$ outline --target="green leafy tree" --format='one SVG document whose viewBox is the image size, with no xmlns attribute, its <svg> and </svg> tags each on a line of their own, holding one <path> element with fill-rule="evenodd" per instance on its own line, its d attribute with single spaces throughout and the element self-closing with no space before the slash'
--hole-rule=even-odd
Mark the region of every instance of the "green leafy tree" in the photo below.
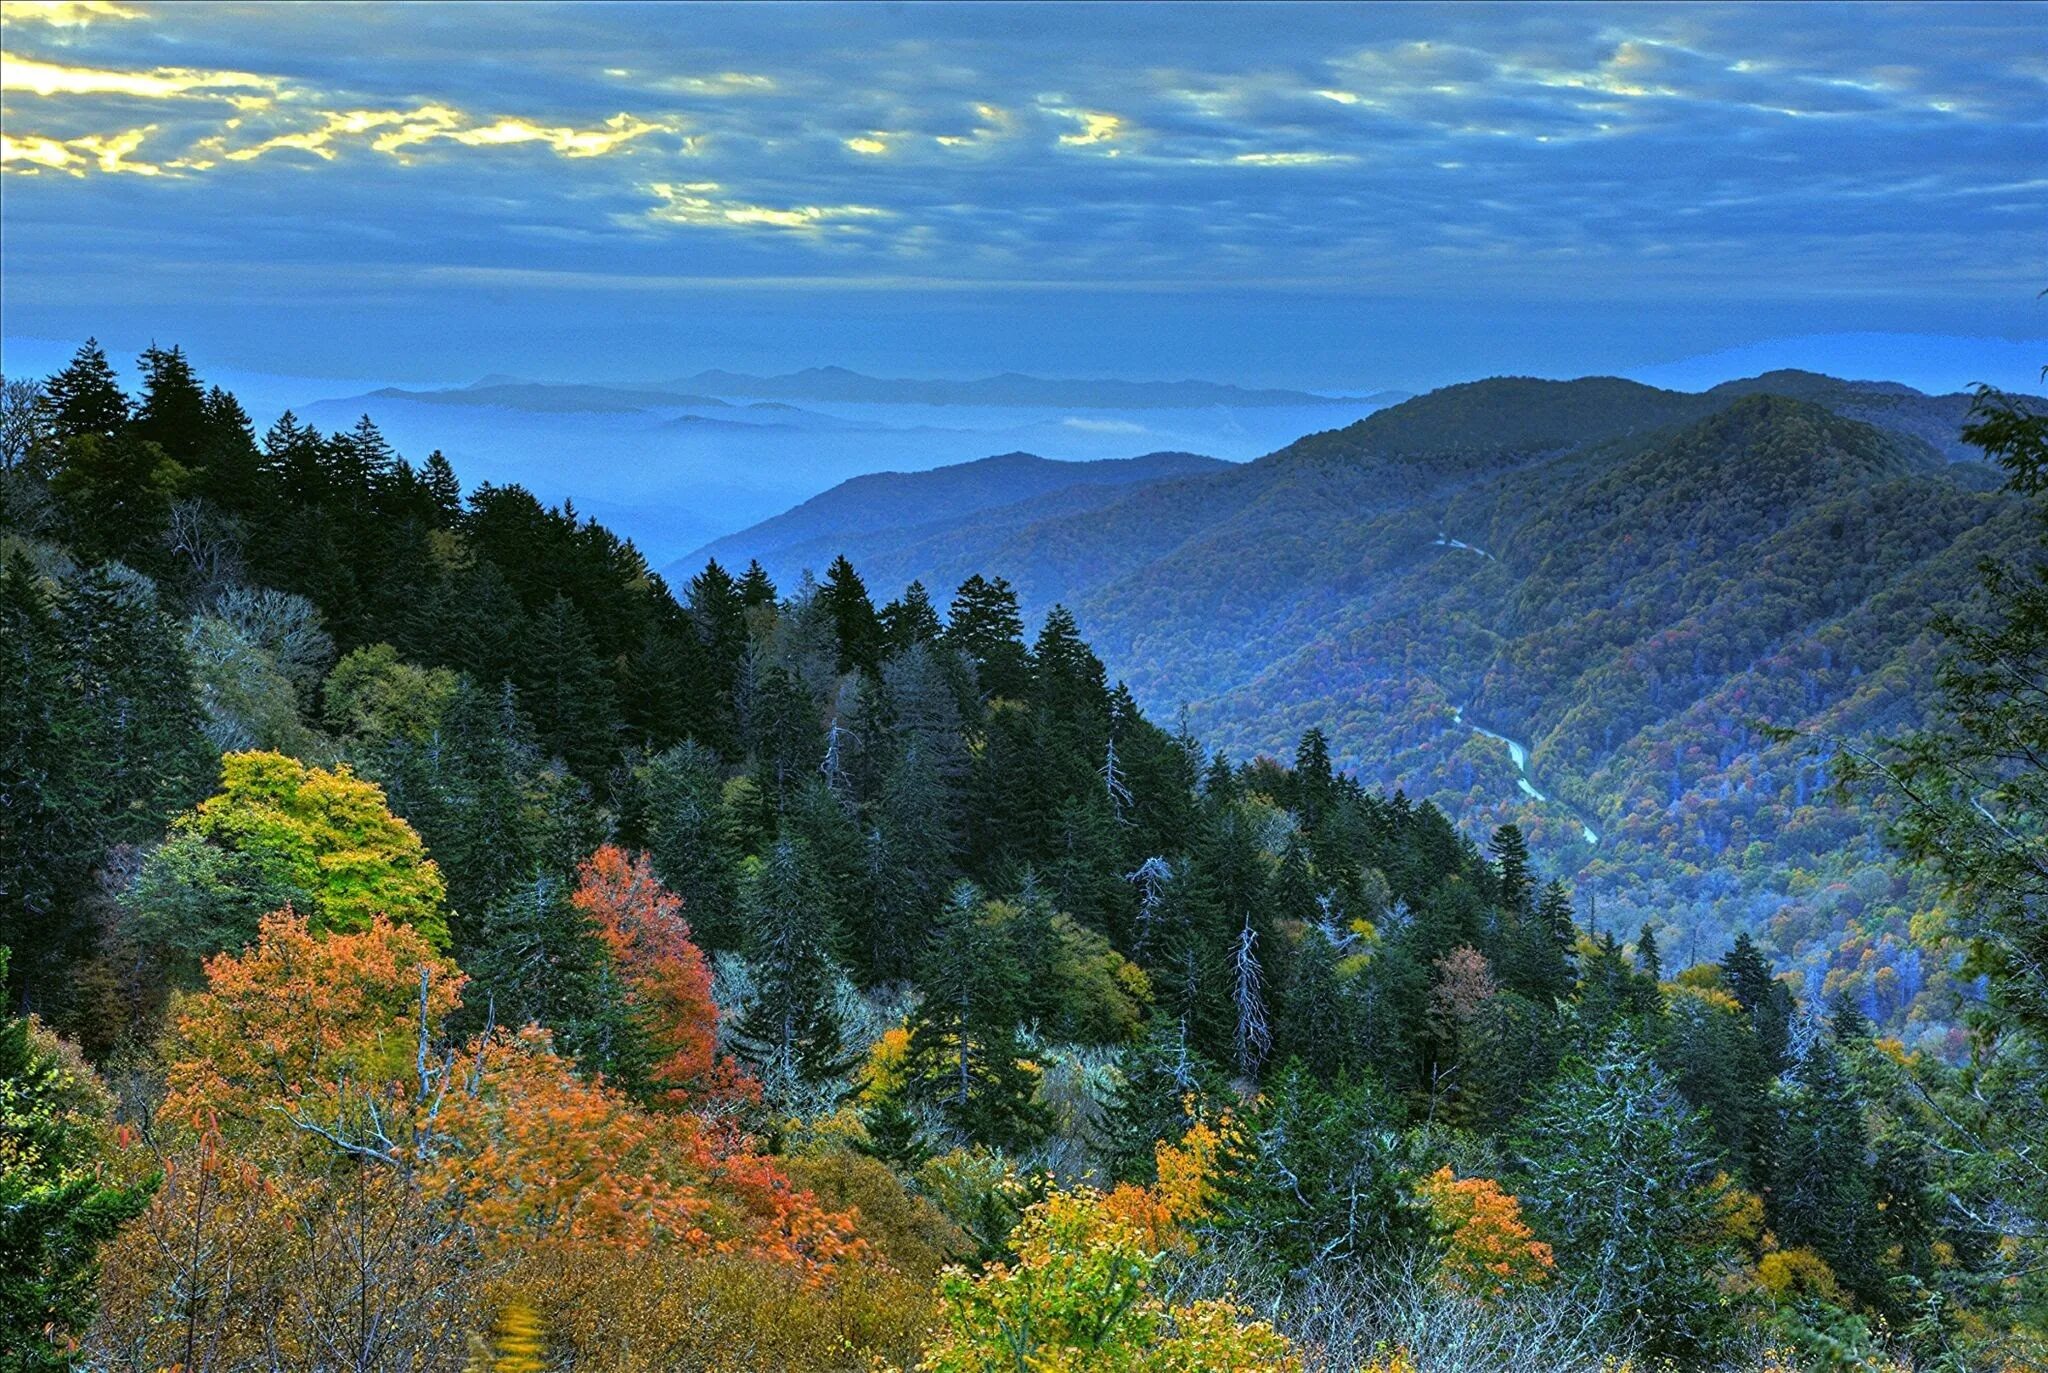
<svg viewBox="0 0 2048 1373">
<path fill-rule="evenodd" d="M 346 766 L 330 772 L 275 753 L 237 753 L 223 757 L 221 791 L 175 819 L 168 839 L 149 856 L 128 899 L 155 940 L 191 960 L 251 942 L 260 916 L 290 904 L 319 929 L 359 932 L 378 914 L 414 927 L 439 947 L 448 943 L 443 881 L 415 831 L 389 811 L 381 788 L 356 778 Z"/>
<path fill-rule="evenodd" d="M 25 1017 L 0 1017 L 0 1369 L 8 1373 L 60 1373 L 75 1366 L 75 1343 L 91 1322 L 95 1310 L 99 1246 L 144 1208 L 154 1184 L 117 1185 L 99 1164 L 109 1130 L 110 1099 L 74 1050 L 67 1056 L 53 1037 Z M 9 951 L 0 946 L 0 983 L 5 979 Z"/>
</svg>

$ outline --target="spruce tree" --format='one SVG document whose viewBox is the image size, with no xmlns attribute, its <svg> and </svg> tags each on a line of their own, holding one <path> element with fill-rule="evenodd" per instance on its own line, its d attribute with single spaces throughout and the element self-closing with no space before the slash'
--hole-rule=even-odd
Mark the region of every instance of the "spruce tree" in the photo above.
<svg viewBox="0 0 2048 1373">
<path fill-rule="evenodd" d="M 1574 1064 L 1524 1121 L 1518 1147 L 1525 1184 L 1519 1195 L 1555 1248 L 1559 1264 L 1586 1282 L 1588 1306 L 1612 1333 L 1641 1335 L 1649 1353 L 1691 1365 L 1712 1357 L 1724 1332 L 1726 1305 L 1716 1285 L 1728 1241 L 1720 1218 L 1724 1185 L 1697 1118 L 1637 1038 L 1623 1030 L 1588 1060 Z"/>
<path fill-rule="evenodd" d="M 65 367 L 44 383 L 56 436 L 61 440 L 92 436 L 110 438 L 123 430 L 129 419 L 129 402 L 105 354 L 95 339 L 89 338 Z"/>
<path fill-rule="evenodd" d="M 837 669 L 842 673 L 858 670 L 871 675 L 878 672 L 887 645 L 885 631 L 863 580 L 847 558 L 843 554 L 832 561 L 817 597 L 830 619 L 837 641 L 838 652 Z"/>
<path fill-rule="evenodd" d="M 944 631 L 944 627 L 926 589 L 920 581 L 912 581 L 905 589 L 901 597 L 888 603 L 879 613 L 889 653 L 900 653 L 918 644 L 937 643 Z"/>
<path fill-rule="evenodd" d="M 1017 1032 L 1023 973 L 977 890 L 965 882 L 958 885 L 938 916 L 917 976 L 923 997 L 912 1020 L 907 1071 L 914 1097 L 936 1106 L 965 1137 L 1011 1147 L 1029 1143 L 1044 1131 L 1044 1111 L 1032 1100 L 1035 1083 L 1022 1064 Z"/>
<path fill-rule="evenodd" d="M 949 611 L 946 641 L 966 654 L 973 664 L 980 693 L 986 698 L 1023 699 L 1030 693 L 1031 665 L 1022 640 L 1022 623 L 1013 589 L 1000 577 L 988 581 L 976 573 L 960 586 Z"/>
<path fill-rule="evenodd" d="M 836 1006 L 833 952 L 837 932 L 831 927 L 821 884 L 806 846 L 792 838 L 778 839 L 750 877 L 744 896 L 755 994 L 736 1027 L 733 1042 L 736 1055 L 753 1066 L 772 1097 L 787 1107 L 801 1090 L 830 1082 L 851 1067 Z"/>
<path fill-rule="evenodd" d="M 138 363 L 143 375 L 143 395 L 131 422 L 136 436 L 157 444 L 169 455 L 184 463 L 204 457 L 209 431 L 206 395 L 180 348 L 164 350 L 153 345 L 142 353 Z"/>
<path fill-rule="evenodd" d="M 565 761 L 578 775 L 594 781 L 611 758 L 620 724 L 615 687 L 599 658 L 584 616 L 566 596 L 556 595 L 528 626 L 518 674 L 521 702 L 542 747 Z"/>
</svg>

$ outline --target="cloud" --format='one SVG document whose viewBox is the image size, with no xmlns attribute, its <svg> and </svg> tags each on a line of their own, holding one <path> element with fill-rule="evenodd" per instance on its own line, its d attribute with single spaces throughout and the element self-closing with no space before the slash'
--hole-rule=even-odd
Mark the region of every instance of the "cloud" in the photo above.
<svg viewBox="0 0 2048 1373">
<path fill-rule="evenodd" d="M 140 72 L 67 66 L 6 53 L 0 55 L 0 91 L 48 97 L 110 95 L 150 99 L 204 98 L 238 100 L 241 92 L 253 90 L 275 95 L 285 88 L 279 80 L 246 72 L 160 67 Z"/>
<path fill-rule="evenodd" d="M 1115 155 L 1121 150 L 1104 145 L 1114 145 L 1129 135 L 1128 121 L 1118 115 L 1094 110 L 1067 108 L 1053 104 L 1044 106 L 1049 112 L 1076 122 L 1082 127 L 1076 132 L 1059 135 L 1057 142 L 1062 147 L 1100 147 L 1108 155 Z"/>
<path fill-rule="evenodd" d="M 765 228 L 807 234 L 849 230 L 862 222 L 889 217 L 890 212 L 878 207 L 856 204 L 773 207 L 731 199 L 718 182 L 664 183 L 650 183 L 645 189 L 661 202 L 646 212 L 646 218 L 658 223 L 733 229 Z"/>
<path fill-rule="evenodd" d="M 114 135 L 89 135 L 62 141 L 34 135 L 18 138 L 0 133 L 0 163 L 19 173 L 34 175 L 46 171 L 59 171 L 72 176 L 85 176 L 90 169 L 107 174 L 128 174 L 154 177 L 164 174 L 166 168 L 153 163 L 133 160 L 129 158 L 155 130 L 155 125 Z"/>
<path fill-rule="evenodd" d="M 41 23 L 58 29 L 85 28 L 100 20 L 128 21 L 142 20 L 148 17 L 143 11 L 108 0 L 5 0 L 0 5 L 0 21 Z"/>
<path fill-rule="evenodd" d="M 1354 163 L 1358 160 L 1356 154 L 1310 151 L 1290 151 L 1286 152 L 1248 152 L 1235 155 L 1231 160 L 1236 165 L 1271 167 L 1330 166 Z"/>
<path fill-rule="evenodd" d="M 698 96 L 762 95 L 776 91 L 779 84 L 769 76 L 735 71 L 729 71 L 706 75 L 677 75 L 651 76 L 625 68 L 607 68 L 605 73 L 608 77 L 629 82 L 644 90 Z"/>
</svg>

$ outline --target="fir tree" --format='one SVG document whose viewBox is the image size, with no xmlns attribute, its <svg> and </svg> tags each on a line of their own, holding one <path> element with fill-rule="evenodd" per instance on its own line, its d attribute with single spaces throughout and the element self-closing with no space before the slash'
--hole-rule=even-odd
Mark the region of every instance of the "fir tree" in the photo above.
<svg viewBox="0 0 2048 1373">
<path fill-rule="evenodd" d="M 963 652 L 973 664 L 981 694 L 987 698 L 1021 699 L 1029 694 L 1031 665 L 1022 640 L 1022 623 L 1013 589 L 1000 577 L 990 581 L 976 573 L 960 586 L 949 612 L 946 641 Z"/>
<path fill-rule="evenodd" d="M 818 600 L 831 621 L 838 647 L 837 669 L 842 673 L 858 670 L 872 675 L 878 671 L 886 646 L 885 632 L 865 584 L 848 559 L 841 555 L 831 563 L 818 594 Z"/>
<path fill-rule="evenodd" d="M 1017 1029 L 1024 971 L 1004 946 L 1001 926 L 991 920 L 985 904 L 973 886 L 961 882 L 943 908 L 932 931 L 917 979 L 924 994 L 912 1022 L 907 1072 L 915 1096 L 938 1107 L 966 1137 L 1010 1146 L 1030 1142 L 1044 1129 L 1043 1111 L 1032 1100 L 1034 1080 L 1021 1064 Z"/>
<path fill-rule="evenodd" d="M 129 420 L 129 402 L 104 352 L 95 339 L 89 338 L 65 367 L 44 383 L 56 436 L 61 440 L 93 436 L 109 439 L 121 431 Z"/>
<path fill-rule="evenodd" d="M 752 1065 L 768 1090 L 786 1103 L 801 1088 L 812 1088 L 841 1076 L 850 1067 L 836 1006 L 832 952 L 836 934 L 828 922 L 821 884 L 807 849 L 799 840 L 777 840 L 748 883 L 745 905 L 752 942 L 750 965 L 754 972 L 755 996 L 742 1015 L 734 1035 L 735 1054 Z"/>
<path fill-rule="evenodd" d="M 901 597 L 888 603 L 879 613 L 889 653 L 901 653 L 915 645 L 936 643 L 943 636 L 944 626 L 922 582 L 912 581 L 905 589 Z"/>
</svg>

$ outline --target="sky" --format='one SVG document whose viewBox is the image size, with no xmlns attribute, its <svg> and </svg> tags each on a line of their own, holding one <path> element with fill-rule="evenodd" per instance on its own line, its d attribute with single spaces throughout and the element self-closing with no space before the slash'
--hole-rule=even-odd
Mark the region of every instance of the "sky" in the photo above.
<svg viewBox="0 0 2048 1373">
<path fill-rule="evenodd" d="M 0 91 L 0 317 L 16 371 L 95 333 L 117 353 L 174 341 L 208 368 L 300 378 L 459 383 L 491 372 L 574 380 L 657 380 L 712 366 L 767 372 L 830 363 L 886 374 L 1183 377 L 1358 392 L 1495 375 L 1612 372 L 1704 381 L 1778 362 L 1852 370 L 1944 389 L 1973 380 L 2028 386 L 2048 350 L 2048 8 L 2041 5 L 750 6 L 7 3 Z"/>
</svg>

